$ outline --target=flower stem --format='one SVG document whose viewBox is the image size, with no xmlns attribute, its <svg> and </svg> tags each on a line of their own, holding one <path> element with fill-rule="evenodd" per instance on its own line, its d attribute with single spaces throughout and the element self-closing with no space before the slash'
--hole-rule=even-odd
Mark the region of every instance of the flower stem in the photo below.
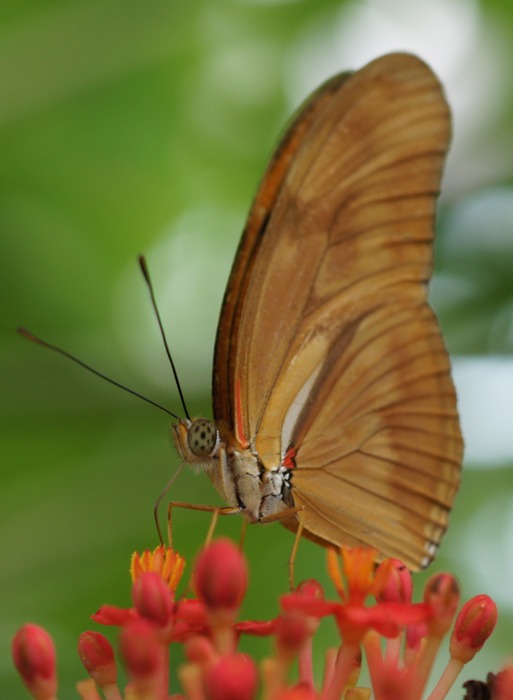
<svg viewBox="0 0 513 700">
<path fill-rule="evenodd" d="M 360 649 L 359 644 L 349 643 L 344 643 L 340 648 L 336 662 L 333 677 L 331 681 L 324 690 L 321 696 L 322 700 L 339 700 L 342 696 L 343 691 L 353 670 L 356 661 L 359 655 Z"/>
<path fill-rule="evenodd" d="M 410 673 L 416 677 L 416 687 L 417 693 L 415 698 L 420 698 L 422 691 L 426 686 L 431 670 L 442 640 L 441 638 L 429 636 L 425 639 L 426 643 L 424 647 L 410 669 Z"/>
<path fill-rule="evenodd" d="M 312 641 L 309 637 L 305 642 L 299 653 L 298 660 L 299 679 L 301 683 L 307 684 L 309 687 L 314 688 L 313 666 L 312 651 Z"/>
<path fill-rule="evenodd" d="M 78 693 L 82 700 L 101 700 L 101 696 L 98 694 L 96 683 L 90 678 L 77 682 L 76 687 Z"/>
<path fill-rule="evenodd" d="M 102 686 L 102 691 L 104 694 L 106 700 L 122 700 L 122 696 L 117 685 L 115 684 L 110 684 Z"/>
<path fill-rule="evenodd" d="M 179 678 L 186 695 L 189 700 L 205 700 L 205 696 L 203 687 L 201 671 L 198 665 L 194 664 L 186 664 L 181 667 L 178 672 Z"/>
<path fill-rule="evenodd" d="M 454 684 L 464 665 L 460 660 L 451 657 L 444 671 L 437 684 L 427 700 L 443 700 Z"/>
<path fill-rule="evenodd" d="M 323 683 L 323 692 L 330 685 L 332 681 L 334 676 L 337 656 L 337 648 L 331 647 L 326 651 L 325 658 L 326 658 L 325 663 Z"/>
</svg>

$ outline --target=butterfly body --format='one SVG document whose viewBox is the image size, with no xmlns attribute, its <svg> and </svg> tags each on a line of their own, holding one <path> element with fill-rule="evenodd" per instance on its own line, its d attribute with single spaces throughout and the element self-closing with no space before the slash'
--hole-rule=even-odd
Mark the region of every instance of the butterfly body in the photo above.
<svg viewBox="0 0 513 700">
<path fill-rule="evenodd" d="M 221 496 L 229 506 L 239 509 L 251 523 L 260 522 L 294 506 L 291 495 L 291 470 L 282 464 L 268 470 L 260 463 L 258 457 L 249 447 L 236 443 L 233 439 L 226 441 L 212 422 L 200 419 L 190 421 L 182 420 L 172 427 L 173 435 L 178 453 L 191 465 L 199 465 L 206 473 Z"/>
<path fill-rule="evenodd" d="M 463 447 L 449 360 L 436 317 L 427 302 L 427 284 L 432 272 L 435 206 L 450 135 L 450 114 L 441 86 L 427 65 L 409 54 L 389 54 L 353 73 L 335 76 L 316 91 L 297 114 L 272 159 L 250 211 L 225 294 L 215 346 L 213 382 L 214 421 L 206 432 L 207 444 L 191 449 L 191 432 L 202 431 L 202 422 L 179 422 L 174 434 L 180 454 L 191 463 L 203 464 L 216 489 L 227 502 L 255 523 L 284 512 L 283 525 L 296 531 L 299 511 L 304 535 L 324 545 L 368 544 L 384 555 L 401 558 L 412 570 L 427 565 L 437 551 L 459 483 Z"/>
</svg>

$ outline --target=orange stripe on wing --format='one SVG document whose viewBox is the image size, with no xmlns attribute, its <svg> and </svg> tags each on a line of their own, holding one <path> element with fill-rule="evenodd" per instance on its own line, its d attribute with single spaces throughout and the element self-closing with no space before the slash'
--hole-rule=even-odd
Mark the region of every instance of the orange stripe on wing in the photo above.
<svg viewBox="0 0 513 700">
<path fill-rule="evenodd" d="M 244 431 L 243 414 L 241 392 L 241 388 L 239 379 L 236 379 L 235 386 L 235 410 L 236 414 L 235 429 L 237 441 L 244 448 L 249 448 L 249 442 L 246 437 Z"/>
</svg>

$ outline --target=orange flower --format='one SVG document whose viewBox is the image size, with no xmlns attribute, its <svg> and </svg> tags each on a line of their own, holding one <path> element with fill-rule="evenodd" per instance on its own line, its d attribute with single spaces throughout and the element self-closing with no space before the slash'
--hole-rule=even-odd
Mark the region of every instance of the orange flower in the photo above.
<svg viewBox="0 0 513 700">
<path fill-rule="evenodd" d="M 160 545 L 151 552 L 150 550 L 144 550 L 141 554 L 134 552 L 131 559 L 130 572 L 132 580 L 134 583 L 142 573 L 149 572 L 156 572 L 166 582 L 171 592 L 175 592 L 183 573 L 185 566 L 185 559 L 171 548 Z"/>
</svg>

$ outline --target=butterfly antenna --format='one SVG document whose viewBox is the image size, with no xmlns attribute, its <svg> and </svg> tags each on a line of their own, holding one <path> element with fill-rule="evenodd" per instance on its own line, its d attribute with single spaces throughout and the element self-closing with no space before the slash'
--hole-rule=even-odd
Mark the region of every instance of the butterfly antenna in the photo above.
<svg viewBox="0 0 513 700">
<path fill-rule="evenodd" d="M 20 327 L 16 331 L 25 338 L 30 341 L 47 348 L 69 359 L 97 376 L 152 405 L 176 419 L 179 420 L 178 416 L 163 406 L 103 374 L 75 356 L 59 347 L 45 341 L 35 335 L 24 328 Z"/>
<path fill-rule="evenodd" d="M 151 302 L 155 313 L 166 352 L 167 356 L 169 360 L 175 381 L 186 418 L 190 421 L 190 416 L 187 408 L 175 366 L 170 351 L 159 312 L 153 288 L 145 258 L 143 255 L 139 255 L 138 261 L 151 297 Z"/>
</svg>

